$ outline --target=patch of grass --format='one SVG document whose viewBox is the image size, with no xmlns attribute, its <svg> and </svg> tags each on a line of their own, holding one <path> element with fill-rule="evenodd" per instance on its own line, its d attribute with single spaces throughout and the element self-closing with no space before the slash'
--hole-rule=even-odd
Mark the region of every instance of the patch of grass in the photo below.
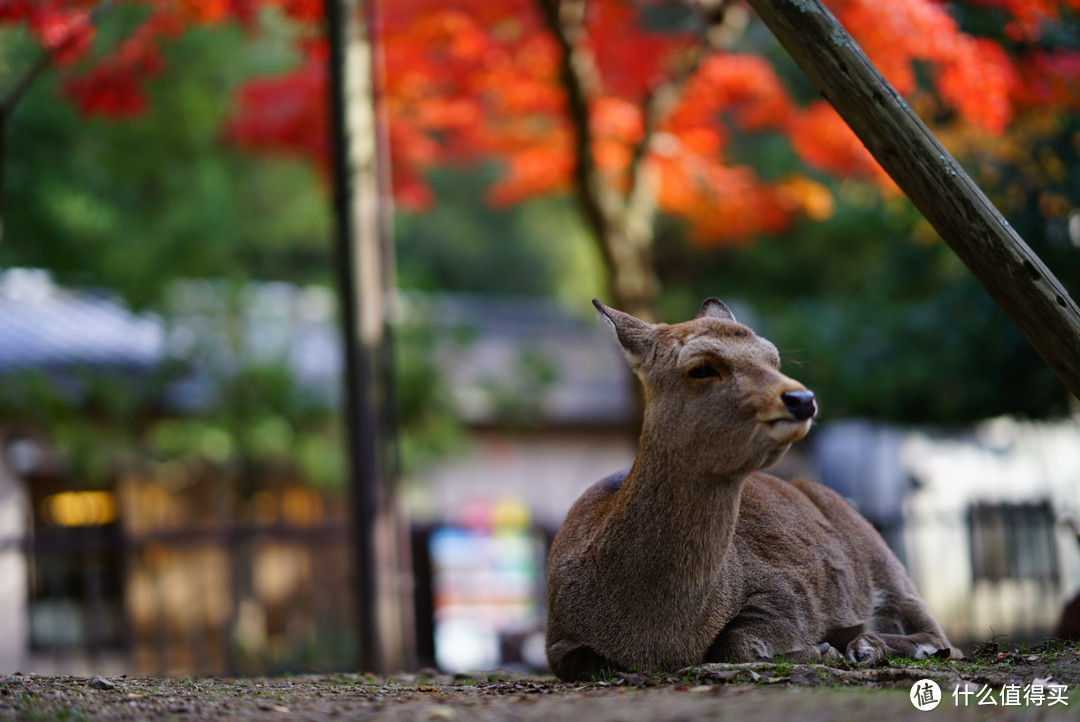
<svg viewBox="0 0 1080 722">
<path fill-rule="evenodd" d="M 774 666 L 773 671 L 775 676 L 784 677 L 789 677 L 794 670 L 794 664 L 782 658 L 780 658 Z"/>
<path fill-rule="evenodd" d="M 943 661 L 930 657 L 919 659 L 886 655 L 884 662 L 890 666 L 926 669 L 939 669 Z"/>
<path fill-rule="evenodd" d="M 1080 644 L 1075 642 L 1054 637 L 1047 637 L 1038 643 L 1028 647 L 1024 646 L 1020 647 L 1022 652 L 1033 654 L 1048 654 L 1052 655 L 1065 653 L 1080 652 Z"/>
<path fill-rule="evenodd" d="M 616 672 L 615 668 L 604 666 L 598 672 L 591 674 L 590 683 L 595 684 L 602 682 L 610 682 L 614 679 Z"/>
</svg>

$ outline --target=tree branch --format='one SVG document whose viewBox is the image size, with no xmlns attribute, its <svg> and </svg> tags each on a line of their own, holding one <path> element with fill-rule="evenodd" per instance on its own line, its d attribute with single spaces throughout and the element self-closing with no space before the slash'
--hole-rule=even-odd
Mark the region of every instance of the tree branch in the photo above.
<svg viewBox="0 0 1080 722">
<path fill-rule="evenodd" d="M 600 91 L 601 80 L 593 58 L 584 47 L 584 16 L 586 8 L 586 0 L 538 0 L 537 4 L 546 23 L 561 51 L 561 81 L 566 94 L 568 117 L 574 136 L 575 180 L 586 221 L 597 240 L 610 276 L 614 278 L 617 272 L 618 258 L 605 238 L 611 231 L 611 219 L 619 214 L 618 203 L 611 189 L 599 170 L 592 152 L 592 135 L 589 103 Z"/>
<path fill-rule="evenodd" d="M 695 74 L 711 51 L 727 49 L 745 26 L 745 22 L 729 23 L 730 0 L 687 0 L 686 5 L 698 15 L 702 29 L 699 42 L 688 49 L 679 66 L 668 76 L 650 90 L 643 105 L 643 134 L 633 148 L 628 170 L 630 180 L 625 200 L 626 234 L 630 242 L 651 254 L 657 198 L 656 191 L 648 177 L 647 164 L 658 130 L 668 118 L 680 101 L 686 85 Z"/>
<path fill-rule="evenodd" d="M 0 241 L 2 241 L 4 232 L 3 217 L 3 203 L 5 187 L 5 165 L 7 149 L 7 132 L 8 122 L 17 104 L 32 84 L 52 63 L 54 55 L 52 51 L 45 50 L 35 62 L 18 80 L 0 102 Z"/>
<path fill-rule="evenodd" d="M 643 129 L 641 139 L 633 146 L 627 171 L 629 180 L 624 202 L 626 226 L 624 230 L 630 242 L 641 249 L 652 245 L 656 204 L 656 189 L 651 181 L 647 160 L 651 153 L 658 129 L 669 116 L 678 103 L 686 83 L 695 73 L 706 53 L 703 45 L 696 45 L 690 50 L 682 65 L 675 73 L 649 91 L 643 103 L 642 114 Z"/>
<path fill-rule="evenodd" d="M 632 198 L 642 164 L 650 152 L 656 129 L 661 126 L 678 103 L 685 85 L 697 71 L 710 50 L 723 49 L 730 45 L 732 39 L 716 31 L 727 26 L 728 12 L 731 6 L 730 0 L 720 0 L 716 3 L 703 0 L 687 0 L 686 5 L 699 16 L 702 26 L 700 42 L 689 49 L 681 64 L 675 69 L 673 74 L 652 88 L 646 97 L 643 108 L 643 135 L 633 149 L 630 167 L 631 182 L 628 196 Z"/>
<path fill-rule="evenodd" d="M 20 77 L 0 102 L 0 124 L 8 118 L 15 107 L 35 80 L 51 65 L 56 51 L 45 49 L 31 67 Z"/>
<path fill-rule="evenodd" d="M 3 237 L 3 206 L 6 151 L 7 147 L 6 138 L 8 122 L 18 103 L 33 84 L 52 64 L 57 56 L 66 50 L 79 39 L 77 34 L 71 33 L 60 44 L 53 48 L 43 48 L 39 57 L 14 84 L 9 91 L 0 101 L 0 241 Z M 113 10 L 113 0 L 104 0 L 90 12 L 90 25 L 96 25 L 102 17 Z"/>
</svg>

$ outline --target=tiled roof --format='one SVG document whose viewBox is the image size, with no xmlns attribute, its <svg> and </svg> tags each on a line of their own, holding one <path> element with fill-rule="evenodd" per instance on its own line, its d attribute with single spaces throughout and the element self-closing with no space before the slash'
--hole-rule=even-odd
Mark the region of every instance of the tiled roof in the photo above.
<svg viewBox="0 0 1080 722">
<path fill-rule="evenodd" d="M 116 302 L 100 295 L 73 292 L 55 287 L 43 272 L 24 269 L 13 269 L 0 274 L 0 372 L 31 368 L 52 368 L 69 365 L 133 368 L 149 368 L 159 363 L 164 351 L 164 335 L 161 320 L 151 314 L 134 314 Z"/>
</svg>

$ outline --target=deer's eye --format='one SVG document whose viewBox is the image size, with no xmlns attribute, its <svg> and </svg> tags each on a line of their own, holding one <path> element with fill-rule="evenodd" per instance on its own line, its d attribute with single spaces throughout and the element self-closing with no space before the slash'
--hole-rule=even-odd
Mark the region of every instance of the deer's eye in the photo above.
<svg viewBox="0 0 1080 722">
<path fill-rule="evenodd" d="M 722 376 L 720 372 L 712 366 L 707 364 L 703 364 L 692 369 L 689 373 L 689 377 L 696 379 L 702 379 Z"/>
</svg>

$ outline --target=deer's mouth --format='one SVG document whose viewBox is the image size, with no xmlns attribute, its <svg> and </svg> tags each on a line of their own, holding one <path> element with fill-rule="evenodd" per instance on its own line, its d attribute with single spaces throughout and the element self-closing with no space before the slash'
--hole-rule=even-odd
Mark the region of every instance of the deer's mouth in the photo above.
<svg viewBox="0 0 1080 722">
<path fill-rule="evenodd" d="M 812 419 L 797 419 L 790 416 L 786 416 L 763 420 L 767 434 L 778 443 L 792 443 L 802 438 L 808 433 L 812 423 Z"/>
</svg>

